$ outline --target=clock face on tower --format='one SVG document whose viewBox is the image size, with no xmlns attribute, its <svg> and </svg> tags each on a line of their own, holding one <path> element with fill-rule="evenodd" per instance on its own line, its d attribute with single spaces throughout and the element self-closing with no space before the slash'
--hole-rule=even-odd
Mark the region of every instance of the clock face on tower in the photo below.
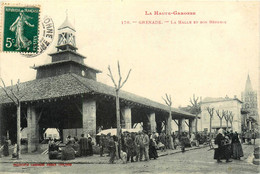
<svg viewBox="0 0 260 174">
<path fill-rule="evenodd" d="M 86 71 L 82 70 L 81 75 L 84 76 L 85 76 L 85 72 Z"/>
</svg>

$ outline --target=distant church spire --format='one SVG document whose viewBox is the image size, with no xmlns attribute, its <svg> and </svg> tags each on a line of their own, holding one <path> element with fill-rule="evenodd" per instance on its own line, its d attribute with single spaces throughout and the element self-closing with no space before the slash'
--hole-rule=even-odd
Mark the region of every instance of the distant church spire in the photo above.
<svg viewBox="0 0 260 174">
<path fill-rule="evenodd" d="M 249 73 L 248 75 L 246 83 L 245 90 L 246 91 L 252 91 L 253 90 L 250 78 Z"/>
</svg>

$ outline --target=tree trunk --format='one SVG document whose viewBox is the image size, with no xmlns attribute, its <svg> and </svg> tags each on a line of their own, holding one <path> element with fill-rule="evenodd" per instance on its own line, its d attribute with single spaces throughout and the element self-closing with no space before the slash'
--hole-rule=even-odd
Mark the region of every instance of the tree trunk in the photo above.
<svg viewBox="0 0 260 174">
<path fill-rule="evenodd" d="M 120 109 L 119 96 L 119 92 L 120 91 L 116 90 L 116 111 L 117 125 L 117 131 L 118 143 L 119 147 L 121 145 L 120 140 L 121 142 L 120 131 L 120 127 L 121 129 L 120 122 Z M 117 151 L 116 156 L 118 160 L 119 158 L 119 154 L 117 149 L 116 153 Z"/>
<path fill-rule="evenodd" d="M 21 145 L 21 141 L 20 138 L 21 140 L 20 129 L 21 129 L 20 126 L 20 112 L 21 108 L 20 103 L 18 103 L 17 110 L 17 159 L 21 158 L 20 157 L 21 151 L 20 153 Z"/>
<path fill-rule="evenodd" d="M 220 119 L 220 127 L 222 130 L 222 119 Z"/>
<path fill-rule="evenodd" d="M 227 126 L 226 130 L 228 130 L 228 121 L 226 121 L 226 126 Z"/>
<path fill-rule="evenodd" d="M 210 117 L 210 130 L 209 131 L 211 136 L 211 132 L 212 122 L 212 117 Z"/>
<path fill-rule="evenodd" d="M 120 135 L 120 126 L 121 128 L 120 123 L 120 110 L 119 97 L 119 93 L 120 92 L 116 91 L 116 111 L 117 125 L 117 136 L 119 139 Z"/>
</svg>

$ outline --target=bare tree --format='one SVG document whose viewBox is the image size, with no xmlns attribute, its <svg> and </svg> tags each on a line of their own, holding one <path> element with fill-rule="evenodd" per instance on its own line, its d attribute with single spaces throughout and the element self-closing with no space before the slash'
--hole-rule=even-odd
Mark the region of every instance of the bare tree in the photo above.
<svg viewBox="0 0 260 174">
<path fill-rule="evenodd" d="M 224 116 L 226 123 L 226 128 L 227 126 L 226 131 L 228 128 L 229 116 L 228 112 L 230 111 L 226 111 L 226 114 L 225 112 Z"/>
<path fill-rule="evenodd" d="M 129 71 L 127 75 L 127 76 L 123 82 L 122 83 L 122 78 L 121 73 L 119 61 L 117 61 L 118 71 L 119 79 L 117 84 L 112 73 L 110 66 L 108 66 L 109 74 L 107 74 L 111 79 L 114 85 L 116 93 L 116 110 L 117 126 L 117 136 L 119 140 L 119 142 L 121 141 L 120 138 L 121 127 L 120 122 L 120 109 L 119 96 L 119 92 L 120 90 L 124 85 L 128 79 L 131 72 L 131 68 Z M 118 154 L 117 155 L 118 157 Z"/>
<path fill-rule="evenodd" d="M 19 79 L 15 85 L 13 85 L 13 81 L 11 79 L 11 86 L 7 88 L 5 84 L 5 83 L 1 77 L 2 87 L 0 84 L 0 88 L 2 88 L 8 98 L 15 104 L 17 111 L 16 110 L 17 116 L 17 159 L 19 159 L 21 155 L 20 151 L 21 143 L 21 125 L 20 127 L 21 121 L 21 100 L 24 96 L 26 94 L 22 95 L 21 96 L 20 91 L 19 84 L 20 84 Z"/>
<path fill-rule="evenodd" d="M 172 150 L 173 148 L 173 140 L 171 134 L 172 130 L 171 123 L 172 119 L 171 112 L 171 108 L 172 104 L 171 95 L 167 96 L 169 95 L 165 94 L 166 98 L 163 98 L 162 96 L 162 98 L 169 107 L 169 115 L 167 119 L 166 133 L 169 138 L 170 143 L 169 146 Z"/>
<path fill-rule="evenodd" d="M 225 114 L 225 112 L 226 111 L 222 110 L 222 114 L 218 111 L 220 110 L 216 110 L 216 113 L 220 120 L 220 128 L 222 128 L 222 121 Z"/>
<path fill-rule="evenodd" d="M 211 135 L 212 121 L 212 119 L 214 115 L 214 108 L 211 108 L 207 107 L 207 110 L 210 116 L 210 128 L 209 132 L 210 130 L 210 135 Z"/>
<path fill-rule="evenodd" d="M 229 120 L 231 124 L 231 128 L 233 131 L 233 122 L 234 116 L 232 112 L 233 111 L 229 111 Z"/>
<path fill-rule="evenodd" d="M 195 97 L 195 94 L 193 94 L 193 99 L 190 98 L 190 102 L 192 105 L 193 110 L 194 110 L 196 118 L 195 116 L 195 131 L 197 134 L 198 128 L 197 130 L 198 122 L 198 115 L 201 111 L 200 107 L 200 103 L 198 102 L 199 98 L 200 97 Z"/>
</svg>

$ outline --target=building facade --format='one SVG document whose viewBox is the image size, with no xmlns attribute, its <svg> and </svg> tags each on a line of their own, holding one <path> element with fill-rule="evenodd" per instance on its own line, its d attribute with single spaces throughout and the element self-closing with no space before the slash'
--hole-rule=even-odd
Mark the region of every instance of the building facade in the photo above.
<svg viewBox="0 0 260 174">
<path fill-rule="evenodd" d="M 236 132 L 241 133 L 241 114 L 242 102 L 238 99 L 236 97 L 232 98 L 224 97 L 226 98 L 205 98 L 201 103 L 201 119 L 199 120 L 199 124 L 198 128 L 202 131 L 206 131 L 210 132 L 210 113 L 209 115 L 208 109 L 213 109 L 212 115 L 211 132 L 213 132 L 221 128 L 226 129 L 231 129 L 234 131 L 238 131 Z M 232 119 L 227 119 L 231 117 L 230 116 L 231 114 Z"/>
</svg>

